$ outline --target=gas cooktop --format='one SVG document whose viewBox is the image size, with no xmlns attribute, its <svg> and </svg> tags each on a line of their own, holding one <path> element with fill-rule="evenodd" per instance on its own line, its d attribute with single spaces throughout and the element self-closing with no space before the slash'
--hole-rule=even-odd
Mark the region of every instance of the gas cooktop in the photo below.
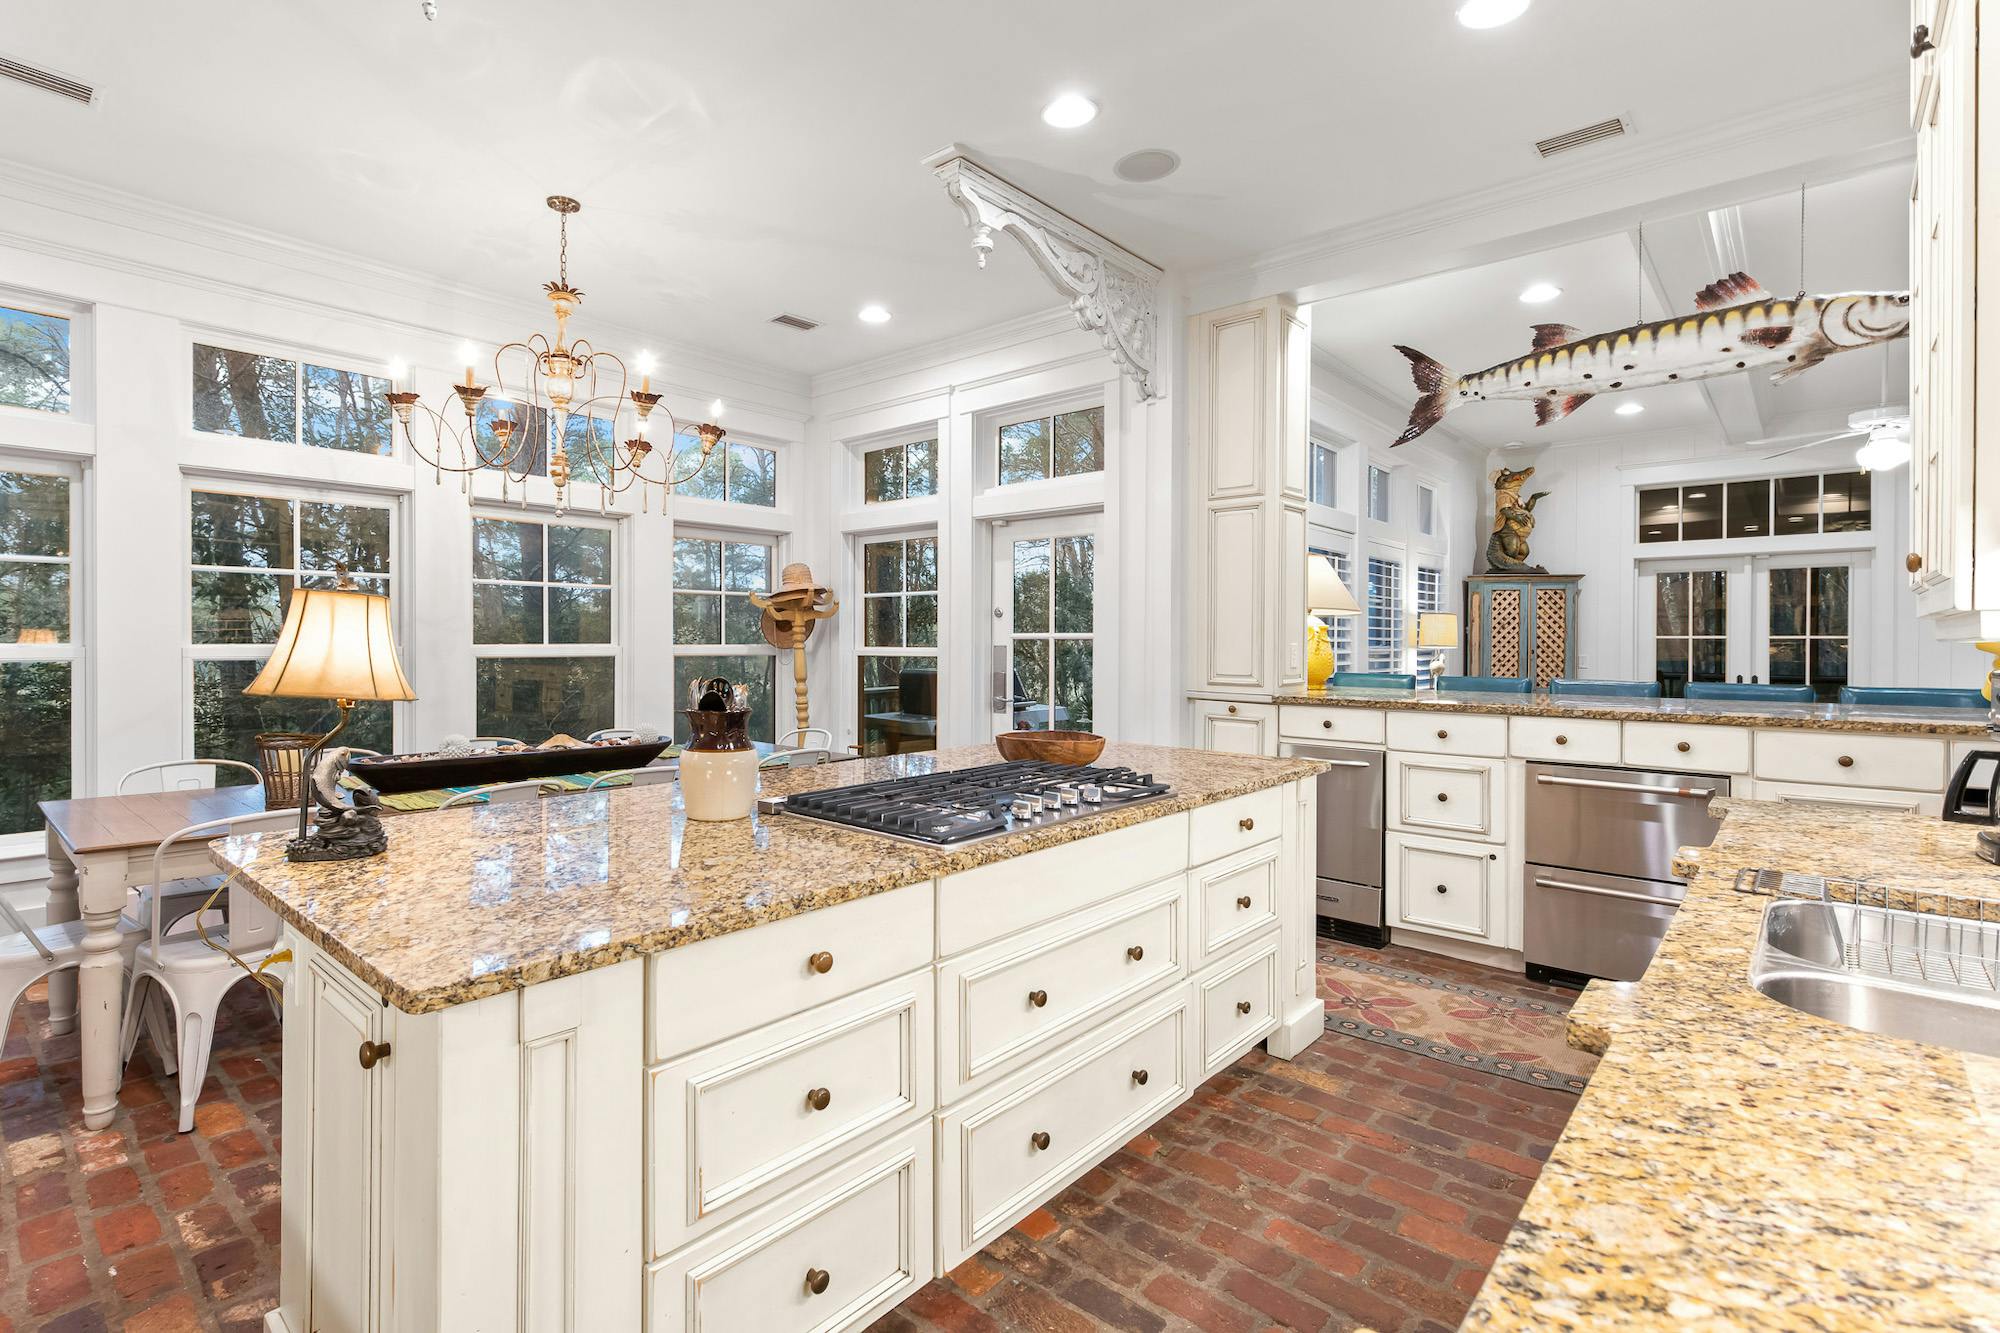
<svg viewBox="0 0 2000 1333">
<path fill-rule="evenodd" d="M 1080 767 L 1037 761 L 1017 761 L 794 794 L 783 799 L 781 809 L 786 813 L 929 844 L 951 845 L 1068 821 L 1101 811 L 1165 797 L 1172 788 L 1128 767 Z"/>
</svg>

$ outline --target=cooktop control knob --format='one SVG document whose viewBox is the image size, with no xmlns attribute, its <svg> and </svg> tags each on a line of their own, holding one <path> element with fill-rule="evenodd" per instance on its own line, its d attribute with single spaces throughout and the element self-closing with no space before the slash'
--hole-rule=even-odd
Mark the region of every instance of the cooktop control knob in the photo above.
<svg viewBox="0 0 2000 1333">
<path fill-rule="evenodd" d="M 1062 806 L 1076 806 L 1079 802 L 1079 793 L 1076 787 L 1065 785 L 1057 788 L 1056 793 Z"/>
<path fill-rule="evenodd" d="M 1102 789 L 1098 784 L 1082 784 L 1078 791 L 1082 802 L 1093 804 L 1101 803 L 1103 798 Z"/>
<path fill-rule="evenodd" d="M 1016 798 L 1010 805 L 1010 813 L 1013 818 L 1019 820 L 1031 819 L 1037 812 L 1037 803 L 1032 804 L 1029 798 Z"/>
</svg>

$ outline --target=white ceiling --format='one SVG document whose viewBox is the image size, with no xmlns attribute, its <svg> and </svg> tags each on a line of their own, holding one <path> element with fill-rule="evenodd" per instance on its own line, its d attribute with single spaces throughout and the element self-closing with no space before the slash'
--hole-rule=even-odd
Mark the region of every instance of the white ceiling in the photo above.
<svg viewBox="0 0 2000 1333">
<path fill-rule="evenodd" d="M 1637 232 L 1620 232 L 1477 267 L 1455 270 L 1318 303 L 1312 307 L 1313 341 L 1321 357 L 1400 408 L 1415 400 L 1408 365 L 1393 344 L 1406 343 L 1468 375 L 1527 352 L 1534 322 L 1566 322 L 1589 334 L 1631 326 L 1640 312 Z M 1773 386 L 1761 375 L 1600 395 L 1561 421 L 1538 428 L 1530 403 L 1474 403 L 1450 414 L 1438 434 L 1490 449 L 1518 441 L 1540 446 L 1640 433 L 1696 434 L 1737 444 L 1844 419 L 1846 412 L 1882 401 L 1884 368 L 1890 403 L 1907 401 L 1907 343 L 1839 355 L 1786 385 Z M 1799 287 L 1799 199 L 1796 192 L 1687 215 L 1646 220 L 1648 274 L 1642 309 L 1648 320 L 1693 310 L 1696 290 L 1739 264 L 1774 294 L 1791 296 Z M 1806 203 L 1806 287 L 1815 293 L 1908 288 L 1908 167 L 1896 166 L 1809 188 Z M 1544 305 L 1523 304 L 1519 293 L 1536 282 L 1554 283 L 1563 295 Z M 1620 418 L 1612 409 L 1630 401 L 1646 408 L 1642 414 Z"/>
<path fill-rule="evenodd" d="M 1480 33 L 1456 25 L 1450 0 L 1276 6 L 1193 0 L 1012 0 L 1007 5 L 781 0 L 701 5 L 650 0 L 441 0 L 438 21 L 425 23 L 416 0 L 0 2 L 0 52 L 95 84 L 99 101 L 86 108 L 11 83 L 0 85 L 4 156 L 466 286 L 529 297 L 553 273 L 553 228 L 542 197 L 569 192 L 586 204 L 573 237 L 572 275 L 588 296 L 584 314 L 806 373 L 846 365 L 1049 307 L 1053 296 L 1010 245 L 985 274 L 974 268 L 964 227 L 919 159 L 951 141 L 966 143 L 1002 174 L 1157 263 L 1176 269 L 1212 267 L 1348 223 L 1520 178 L 1543 168 L 1531 142 L 1615 114 L 1631 119 L 1634 147 L 1708 126 L 1750 126 L 1794 103 L 1902 79 L 1903 7 L 1880 0 L 1543 0 L 1515 25 Z M 1103 103 L 1094 125 L 1065 133 L 1042 126 L 1037 111 L 1054 91 L 1076 88 Z M 1178 151 L 1186 165 L 1157 185 L 1118 182 L 1112 161 L 1145 146 Z M 825 321 L 812 335 L 767 325 L 781 311 Z M 855 310 L 877 300 L 896 312 L 888 326 L 859 325 Z"/>
</svg>

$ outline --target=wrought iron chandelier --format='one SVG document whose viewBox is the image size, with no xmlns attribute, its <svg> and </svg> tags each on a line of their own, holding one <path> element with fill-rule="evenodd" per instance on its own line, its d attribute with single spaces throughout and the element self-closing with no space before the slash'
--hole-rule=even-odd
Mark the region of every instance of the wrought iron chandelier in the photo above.
<svg viewBox="0 0 2000 1333">
<path fill-rule="evenodd" d="M 545 473 L 554 486 L 558 513 L 568 509 L 571 485 L 583 481 L 597 484 L 599 511 L 616 508 L 618 495 L 638 489 L 642 510 L 649 509 L 649 489 L 659 487 L 663 498 L 701 472 L 726 432 L 711 421 L 692 427 L 701 447 L 685 470 L 676 475 L 675 444 L 682 428 L 650 388 L 650 358 L 641 357 L 641 386 L 629 390 L 625 363 L 612 353 L 595 349 L 587 339 L 569 339 L 567 324 L 584 295 L 570 284 L 567 271 L 567 221 L 582 208 L 578 200 L 557 194 L 545 202 L 559 217 L 559 274 L 544 286 L 556 319 L 553 339 L 539 332 L 495 350 L 492 385 L 478 383 L 469 344 L 463 379 L 451 388 L 463 424 L 421 402 L 419 393 L 394 387 L 387 397 L 412 454 L 431 467 L 439 484 L 446 473 L 458 474 L 470 500 L 472 474 L 485 470 L 500 473 L 503 501 L 518 483 L 525 504 L 528 478 Z M 655 411 L 666 417 L 668 445 L 657 450 L 646 437 Z M 623 408 L 630 406 L 633 437 L 616 442 Z M 481 419 L 491 393 L 493 409 Z M 719 400 L 710 411 L 719 416 Z"/>
</svg>

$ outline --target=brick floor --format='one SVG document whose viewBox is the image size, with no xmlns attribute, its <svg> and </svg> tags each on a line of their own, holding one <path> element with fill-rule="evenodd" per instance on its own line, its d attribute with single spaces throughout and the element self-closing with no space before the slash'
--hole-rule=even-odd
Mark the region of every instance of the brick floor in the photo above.
<svg viewBox="0 0 2000 1333">
<path fill-rule="evenodd" d="M 1290 1064 L 1255 1054 L 1208 1082 L 1195 1098 L 964 1264 L 877 1323 L 881 1333 L 927 1330 L 1205 1330 L 1329 1329 L 1438 1330 L 1457 1326 L 1573 1103 L 1570 1096 L 1354 1040 L 1328 1037 Z M 45 1037 L 46 1005 L 39 987 L 19 1009 L 0 1054 L 0 1330 L 201 1330 L 258 1333 L 277 1288 L 278 1025 L 251 986 L 233 991 L 192 1134 L 174 1133 L 174 1081 L 153 1076 L 149 1053 L 136 1060 L 111 1127 L 92 1134 L 81 1129 L 76 1036 Z M 1388 949 L 1376 957 L 1511 993 L 1561 1001 L 1565 993 L 1473 966 Z"/>
</svg>

